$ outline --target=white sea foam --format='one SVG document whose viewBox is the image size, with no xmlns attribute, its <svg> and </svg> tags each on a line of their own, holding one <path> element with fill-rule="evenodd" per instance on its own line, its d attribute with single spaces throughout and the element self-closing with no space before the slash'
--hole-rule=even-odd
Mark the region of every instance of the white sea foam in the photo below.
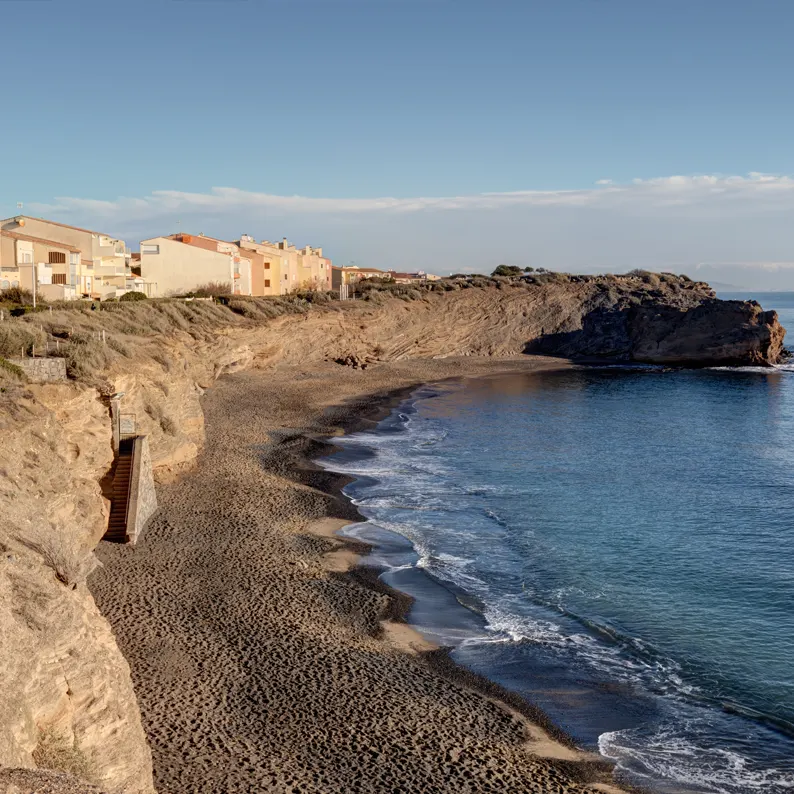
<svg viewBox="0 0 794 794">
<path fill-rule="evenodd" d="M 590 603 L 602 597 L 573 584 L 548 590 L 510 592 L 510 546 L 501 541 L 513 541 L 505 515 L 521 530 L 521 539 L 529 537 L 530 528 L 521 526 L 502 497 L 542 494 L 541 485 L 530 481 L 480 484 L 462 480 L 454 459 L 444 457 L 447 433 L 432 422 L 415 420 L 407 411 L 401 415 L 403 433 L 364 433 L 342 439 L 342 446 L 367 446 L 372 453 L 369 457 L 347 462 L 331 456 L 320 463 L 330 469 L 380 479 L 379 483 L 352 491 L 361 510 L 373 518 L 378 526 L 410 540 L 418 557 L 415 567 L 474 596 L 482 606 L 487 629 L 479 636 L 452 637 L 452 644 L 538 643 L 544 653 L 559 654 L 562 661 L 589 668 L 595 679 L 633 684 L 651 697 L 664 692 L 671 713 L 684 714 L 690 708 L 688 697 L 703 694 L 685 677 L 680 666 L 641 639 L 627 636 L 614 626 L 593 624 L 569 611 L 577 603 Z M 794 769 L 758 769 L 734 747 L 713 749 L 716 730 L 678 723 L 649 736 L 639 731 L 616 731 L 599 736 L 600 752 L 616 760 L 621 768 L 685 789 L 727 794 L 794 790 Z M 768 368 L 742 368 L 744 372 L 775 373 Z M 396 556 L 401 564 L 391 566 L 394 572 L 412 567 Z M 794 365 L 785 365 L 776 371 L 794 371 Z M 504 554 L 505 567 L 499 568 L 500 554 Z M 499 543 L 483 545 L 484 537 Z"/>
<path fill-rule="evenodd" d="M 664 780 L 681 786 L 719 794 L 745 794 L 749 792 L 785 791 L 794 789 L 794 771 L 775 769 L 759 769 L 746 757 L 735 751 L 698 743 L 687 737 L 693 733 L 697 734 L 698 726 L 690 724 L 685 725 L 670 725 L 649 736 L 633 730 L 607 732 L 598 737 L 598 746 L 601 754 L 616 762 L 619 770 L 630 771 L 630 776 Z"/>
</svg>

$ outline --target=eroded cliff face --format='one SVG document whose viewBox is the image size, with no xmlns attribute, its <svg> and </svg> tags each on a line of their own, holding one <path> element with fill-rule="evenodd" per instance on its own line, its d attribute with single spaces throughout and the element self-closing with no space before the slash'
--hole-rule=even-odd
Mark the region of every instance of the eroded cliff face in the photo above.
<svg viewBox="0 0 794 794">
<path fill-rule="evenodd" d="M 68 384 L 25 388 L 0 414 L 0 650 L 0 766 L 54 768 L 122 791 L 151 792 L 151 760 L 142 729 L 127 665 L 117 647 L 113 634 L 95 604 L 84 580 L 95 564 L 92 550 L 106 529 L 107 505 L 99 485 L 113 461 L 107 412 L 93 391 Z"/>
<path fill-rule="evenodd" d="M 289 367 L 297 373 L 316 362 L 341 360 L 360 366 L 413 357 L 517 356 L 531 348 L 560 355 L 674 363 L 774 364 L 781 352 L 784 332 L 774 315 L 753 304 L 715 302 L 706 286 L 660 292 L 634 283 L 621 286 L 586 282 L 527 287 L 521 285 L 427 293 L 418 300 L 383 299 L 313 307 L 260 324 L 223 308 L 198 331 L 176 317 L 171 331 L 152 334 L 125 332 L 125 318 L 155 309 L 130 306 L 114 312 L 53 314 L 44 324 L 106 328 L 115 350 L 94 380 L 42 387 L 5 381 L 0 404 L 0 768 L 52 769 L 86 780 L 108 792 L 152 793 L 151 761 L 126 663 L 107 623 L 99 613 L 84 582 L 95 561 L 92 551 L 106 529 L 112 456 L 108 393 L 124 391 L 122 410 L 135 415 L 138 433 L 148 434 L 156 479 L 171 480 L 193 463 L 203 444 L 204 430 L 200 396 L 223 373 L 249 367 Z"/>
<path fill-rule="evenodd" d="M 637 304 L 624 299 L 614 303 L 585 306 L 581 321 L 576 328 L 540 336 L 528 344 L 527 351 L 567 357 L 580 360 L 610 360 L 686 366 L 736 366 L 773 365 L 783 358 L 785 333 L 775 311 L 764 311 L 756 302 L 724 301 L 706 297 L 688 304 L 673 304 L 660 300 L 648 300 Z"/>
</svg>

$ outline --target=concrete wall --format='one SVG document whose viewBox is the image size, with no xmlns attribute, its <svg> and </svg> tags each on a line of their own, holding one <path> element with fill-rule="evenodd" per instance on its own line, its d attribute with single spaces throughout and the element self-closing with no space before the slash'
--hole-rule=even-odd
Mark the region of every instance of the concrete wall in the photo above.
<svg viewBox="0 0 794 794">
<path fill-rule="evenodd" d="M 139 436 L 134 439 L 133 446 L 133 463 L 131 474 L 126 533 L 128 542 L 135 543 L 158 506 L 152 470 L 152 463 L 147 436 Z"/>
<path fill-rule="evenodd" d="M 229 286 L 230 291 L 234 292 L 233 283 L 233 264 L 231 255 L 180 242 L 166 237 L 159 237 L 141 241 L 141 274 L 145 281 L 156 283 L 156 296 L 165 296 L 193 291 L 198 287 L 211 282 L 219 282 Z M 144 249 L 148 245 L 159 245 L 159 254 L 147 254 Z"/>
<path fill-rule="evenodd" d="M 31 381 L 39 383 L 52 382 L 60 382 L 65 381 L 67 377 L 66 366 L 66 360 L 62 358 L 29 358 L 16 358 L 8 359 L 11 363 L 21 367 Z"/>
</svg>

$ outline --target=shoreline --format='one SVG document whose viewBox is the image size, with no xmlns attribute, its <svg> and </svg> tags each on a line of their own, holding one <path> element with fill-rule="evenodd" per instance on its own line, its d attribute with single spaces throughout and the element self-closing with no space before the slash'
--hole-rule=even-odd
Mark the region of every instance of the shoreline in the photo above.
<svg viewBox="0 0 794 794">
<path fill-rule="evenodd" d="M 324 553 L 323 559 L 332 573 L 351 578 L 368 589 L 388 597 L 388 606 L 381 618 L 381 633 L 375 637 L 402 651 L 420 656 L 436 674 L 476 692 L 522 719 L 530 737 L 526 743 L 527 750 L 538 757 L 568 763 L 567 770 L 573 779 L 598 790 L 615 794 L 646 794 L 647 790 L 622 782 L 614 782 L 613 773 L 616 764 L 598 753 L 583 749 L 540 708 L 517 693 L 453 660 L 450 647 L 441 646 L 426 638 L 410 624 L 407 617 L 415 601 L 414 597 L 381 581 L 381 569 L 361 562 L 375 547 L 372 543 L 338 534 L 349 525 L 368 522 L 343 489 L 357 478 L 318 466 L 316 460 L 332 456 L 343 448 L 333 443 L 335 438 L 375 429 L 392 411 L 422 388 L 434 388 L 475 378 L 498 378 L 503 372 L 476 376 L 463 375 L 434 381 L 427 381 L 374 396 L 369 406 L 342 423 L 342 433 L 333 435 L 305 434 L 308 442 L 321 445 L 320 449 L 307 453 L 297 468 L 330 476 L 327 493 L 352 513 L 345 518 L 330 516 L 317 520 L 307 531 L 336 541 L 339 546 Z"/>
<path fill-rule="evenodd" d="M 397 785 L 413 791 L 628 791 L 613 780 L 610 761 L 580 750 L 525 700 L 453 663 L 443 649 L 430 648 L 403 620 L 412 601 L 355 564 L 369 545 L 333 536 L 335 529 L 362 518 L 341 490 L 352 479 L 323 469 L 313 461 L 333 447 L 333 436 L 375 426 L 391 407 L 423 384 L 520 371 L 566 368 L 566 361 L 525 358 L 510 360 L 405 361 L 363 373 L 334 365 L 241 372 L 224 377 L 203 398 L 209 437 L 195 470 L 161 489 L 161 508 L 135 549 L 103 544 L 98 551 L 105 568 L 92 577 L 91 588 L 129 663 L 153 757 L 157 790 L 236 791 L 384 791 Z"/>
</svg>

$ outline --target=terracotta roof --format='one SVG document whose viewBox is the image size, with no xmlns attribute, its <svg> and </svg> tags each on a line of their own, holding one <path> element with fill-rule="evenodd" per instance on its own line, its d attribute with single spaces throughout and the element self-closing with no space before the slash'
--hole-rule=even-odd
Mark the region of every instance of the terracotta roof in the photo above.
<svg viewBox="0 0 794 794">
<path fill-rule="evenodd" d="M 202 239 L 234 245 L 238 245 L 235 243 L 230 241 L 217 238 L 204 234 L 196 234 L 188 232 L 179 232 L 169 235 L 168 235 L 166 239 L 174 239 L 183 236 L 188 236 L 194 239 Z"/>
<path fill-rule="evenodd" d="M 119 239 L 105 233 L 74 226 L 46 219 L 33 216 L 16 215 L 9 218 L 3 219 L 1 221 L 12 221 L 17 218 L 21 218 L 39 221 L 61 227 L 95 235 L 99 235 L 107 237 L 114 240 Z"/>
<path fill-rule="evenodd" d="M 67 250 L 71 252 L 80 253 L 80 249 L 69 244 L 59 242 L 17 233 L 4 230 L 0 230 L 0 235 L 20 240 L 42 244 Z"/>
</svg>

